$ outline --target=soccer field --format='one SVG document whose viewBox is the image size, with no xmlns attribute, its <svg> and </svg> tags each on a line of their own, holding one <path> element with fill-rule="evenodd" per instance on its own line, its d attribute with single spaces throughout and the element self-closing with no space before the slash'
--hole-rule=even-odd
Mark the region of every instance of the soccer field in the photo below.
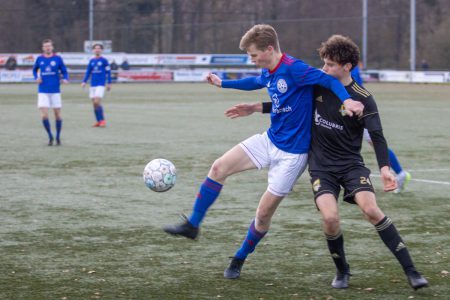
<svg viewBox="0 0 450 300">
<path fill-rule="evenodd" d="M 264 131 L 269 125 L 269 115 L 256 114 L 247 118 L 228 120 L 223 113 L 225 109 L 238 102 L 268 101 L 266 91 L 242 92 L 215 88 L 206 84 L 116 84 L 104 101 L 107 128 L 92 128 L 94 117 L 88 93 L 75 84 L 63 86 L 63 118 L 62 147 L 49 147 L 36 106 L 36 85 L 0 85 L 1 160 L 0 165 L 0 299 L 343 299 L 450 299 L 450 234 L 450 85 L 367 84 L 380 110 L 386 138 L 413 179 L 403 194 L 382 193 L 374 152 L 366 145 L 362 148 L 366 164 L 373 170 L 379 205 L 393 220 L 403 237 L 418 268 L 429 280 L 431 287 L 416 291 L 412 290 L 395 258 L 384 245 L 373 227 L 365 220 L 357 207 L 341 202 L 340 208 L 347 254 L 353 276 L 348 290 L 335 290 L 329 287 L 335 271 L 321 228 L 320 216 L 314 205 L 307 172 L 301 178 L 290 195 L 283 201 L 276 214 L 270 231 L 245 264 L 239 280 L 224 280 L 223 272 L 245 235 L 259 200 L 266 187 L 266 171 L 248 171 L 229 178 L 221 195 L 207 215 L 198 242 L 169 236 L 160 227 L 179 221 L 178 213 L 190 213 L 194 197 L 212 162 L 224 152 L 250 135 Z M 147 162 L 158 157 L 169 159 L 176 165 L 178 172 L 177 185 L 165 194 L 149 191 L 142 181 L 142 171 Z M 50 121 L 54 132 L 53 114 Z"/>
</svg>

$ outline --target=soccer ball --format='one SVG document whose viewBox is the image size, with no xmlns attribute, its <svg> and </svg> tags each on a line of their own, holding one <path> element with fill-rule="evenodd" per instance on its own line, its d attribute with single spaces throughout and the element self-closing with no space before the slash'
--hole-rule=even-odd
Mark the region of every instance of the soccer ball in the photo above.
<svg viewBox="0 0 450 300">
<path fill-rule="evenodd" d="M 145 166 L 143 174 L 143 178 L 145 183 L 147 187 L 156 192 L 164 192 L 170 189 L 175 185 L 176 179 L 176 169 L 173 163 L 165 159 L 158 158 L 151 161 Z"/>
</svg>

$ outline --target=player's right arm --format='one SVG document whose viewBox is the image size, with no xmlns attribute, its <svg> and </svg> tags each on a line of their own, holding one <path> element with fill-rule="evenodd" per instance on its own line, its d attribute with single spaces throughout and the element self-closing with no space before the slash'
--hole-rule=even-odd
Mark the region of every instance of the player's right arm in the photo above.
<svg viewBox="0 0 450 300">
<path fill-rule="evenodd" d="M 40 84 L 42 81 L 42 80 L 38 74 L 39 68 L 39 58 L 37 58 L 33 67 L 33 70 L 32 70 L 34 78 L 37 82 L 38 83 Z"/>
<path fill-rule="evenodd" d="M 225 111 L 225 115 L 230 118 L 233 119 L 240 117 L 243 117 L 248 116 L 254 113 L 255 112 L 263 112 L 263 104 L 261 103 L 242 103 L 233 106 Z"/>
<path fill-rule="evenodd" d="M 230 88 L 249 91 L 264 88 L 265 86 L 262 81 L 260 76 L 256 77 L 250 77 L 237 80 L 222 80 L 215 74 L 209 73 L 206 78 L 209 83 L 215 86 L 225 88 Z"/>
<path fill-rule="evenodd" d="M 84 88 L 86 84 L 89 79 L 90 75 L 92 71 L 91 61 L 89 61 L 86 71 L 84 78 L 81 84 L 82 87 Z"/>
</svg>

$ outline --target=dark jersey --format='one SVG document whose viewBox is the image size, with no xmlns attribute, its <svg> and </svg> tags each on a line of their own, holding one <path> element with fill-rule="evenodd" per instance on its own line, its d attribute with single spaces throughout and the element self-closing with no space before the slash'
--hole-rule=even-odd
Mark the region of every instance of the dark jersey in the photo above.
<svg viewBox="0 0 450 300">
<path fill-rule="evenodd" d="M 311 146 L 309 154 L 309 170 L 324 171 L 333 171 L 337 172 L 342 171 L 354 165 L 364 165 L 363 159 L 360 153 L 361 149 L 364 127 L 370 132 L 382 130 L 381 124 L 376 104 L 370 93 L 354 81 L 345 88 L 353 100 L 360 101 L 364 106 L 363 116 L 359 117 L 355 116 L 351 117 L 345 116 L 345 111 L 342 102 L 336 97 L 334 93 L 327 89 L 319 86 L 314 86 L 314 119 L 312 127 L 312 135 Z"/>
</svg>

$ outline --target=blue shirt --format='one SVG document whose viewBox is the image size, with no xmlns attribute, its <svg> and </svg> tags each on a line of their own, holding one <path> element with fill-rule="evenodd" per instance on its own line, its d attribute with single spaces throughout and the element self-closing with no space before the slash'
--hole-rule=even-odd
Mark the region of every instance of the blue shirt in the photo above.
<svg viewBox="0 0 450 300">
<path fill-rule="evenodd" d="M 111 73 L 109 63 L 104 57 L 93 57 L 89 62 L 83 82 L 86 83 L 88 80 L 90 75 L 92 75 L 91 80 L 91 87 L 101 86 L 105 86 L 106 77 L 109 85 L 111 82 Z"/>
<path fill-rule="evenodd" d="M 251 77 L 238 80 L 226 80 L 222 81 L 222 88 L 234 88 L 244 90 L 251 90 L 260 89 L 266 87 L 272 103 L 271 121 L 271 125 L 267 132 L 270 139 L 275 146 L 284 151 L 297 154 L 304 153 L 308 153 L 310 145 L 313 103 L 313 85 L 317 84 L 330 89 L 343 101 L 350 97 L 342 84 L 336 79 L 320 70 L 316 69 L 293 57 L 284 54 L 276 68 L 271 71 L 263 69 L 261 75 L 256 77 Z"/>
<path fill-rule="evenodd" d="M 351 72 L 351 76 L 354 80 L 359 86 L 363 86 L 363 80 L 361 76 L 359 67 L 357 66 L 355 66 Z"/>
<path fill-rule="evenodd" d="M 68 81 L 68 73 L 65 65 L 62 58 L 57 55 L 53 55 L 49 57 L 43 56 L 45 55 L 40 55 L 36 60 L 33 69 L 33 75 L 35 80 L 40 77 L 42 80 L 38 87 L 38 93 L 60 93 L 60 86 L 61 72 L 64 79 Z M 39 71 L 40 74 L 38 74 L 38 69 Z"/>
</svg>

